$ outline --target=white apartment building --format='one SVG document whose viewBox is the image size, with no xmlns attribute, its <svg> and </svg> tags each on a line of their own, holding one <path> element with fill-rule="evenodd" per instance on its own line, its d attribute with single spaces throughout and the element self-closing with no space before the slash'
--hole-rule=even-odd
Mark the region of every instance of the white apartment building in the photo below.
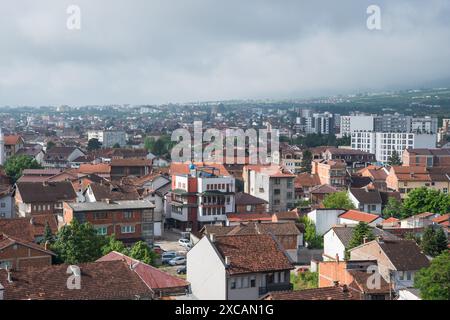
<svg viewBox="0 0 450 320">
<path fill-rule="evenodd" d="M 374 115 L 356 115 L 354 116 L 341 116 L 340 119 L 341 123 L 340 124 L 340 132 L 342 136 L 351 134 L 351 132 L 358 131 L 374 131 Z"/>
<path fill-rule="evenodd" d="M 397 114 L 386 114 L 384 115 L 355 115 L 341 116 L 341 135 L 349 135 L 353 132 L 358 131 L 391 132 L 395 132 L 416 133 L 421 134 L 425 133 L 430 134 L 436 134 L 438 130 L 438 122 L 437 118 L 428 116 L 422 117 L 414 117 Z"/>
<path fill-rule="evenodd" d="M 376 160 L 385 164 L 395 149 L 400 157 L 405 149 L 410 148 L 436 148 L 436 134 L 421 134 L 413 133 L 391 132 L 371 132 L 360 131 L 351 133 L 351 145 L 352 149 L 366 151 L 375 154 Z"/>
<path fill-rule="evenodd" d="M 126 144 L 126 132 L 122 131 L 90 130 L 92 131 L 88 131 L 88 140 L 95 139 L 102 143 L 102 147 L 107 148 L 113 147 L 114 145 L 119 144 L 123 148 Z"/>
</svg>

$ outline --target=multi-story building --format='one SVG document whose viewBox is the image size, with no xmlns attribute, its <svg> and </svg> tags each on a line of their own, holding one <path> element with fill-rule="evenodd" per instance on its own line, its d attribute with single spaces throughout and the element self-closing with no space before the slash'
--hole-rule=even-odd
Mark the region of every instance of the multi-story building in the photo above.
<svg viewBox="0 0 450 320">
<path fill-rule="evenodd" d="M 108 148 L 112 147 L 117 144 L 122 147 L 126 146 L 126 133 L 123 131 L 101 130 L 90 130 L 92 131 L 88 131 L 88 140 L 95 139 L 102 143 L 102 147 L 104 148 Z"/>
<path fill-rule="evenodd" d="M 328 112 L 323 113 L 315 113 L 310 116 L 303 118 L 304 124 L 305 132 L 309 134 L 333 134 L 335 130 L 334 119 L 334 115 Z"/>
<path fill-rule="evenodd" d="M 399 132 L 370 132 L 360 131 L 351 133 L 351 148 L 375 154 L 376 160 L 383 163 L 386 163 L 394 150 L 401 156 L 404 150 L 410 148 L 434 148 L 436 145 L 436 134 L 401 133 Z"/>
<path fill-rule="evenodd" d="M 235 208 L 235 178 L 227 175 L 220 175 L 219 170 L 213 167 L 198 167 L 194 165 L 190 165 L 190 174 L 177 174 L 172 176 L 172 190 L 168 197 L 168 201 L 169 209 L 166 213 L 166 221 L 174 227 L 186 231 L 199 231 L 203 225 L 207 224 L 224 223 L 226 219 L 226 214 L 234 212 Z"/>
<path fill-rule="evenodd" d="M 281 143 L 280 146 L 281 160 L 281 164 L 287 169 L 293 173 L 297 174 L 301 172 L 302 166 L 302 151 L 299 147 L 295 146 L 292 146 L 286 143 Z"/>
<path fill-rule="evenodd" d="M 325 160 L 343 160 L 347 163 L 347 168 L 351 171 L 358 168 L 365 167 L 369 164 L 376 161 L 374 153 L 365 152 L 365 151 L 351 149 L 330 147 L 323 152 L 322 157 Z"/>
<path fill-rule="evenodd" d="M 75 191 L 71 182 L 67 181 L 51 182 L 46 181 L 42 182 L 16 182 L 15 201 L 15 212 L 20 217 L 29 217 L 34 215 L 51 214 L 57 215 L 60 221 L 62 220 L 63 202 L 72 202 L 76 201 L 77 196 Z"/>
<path fill-rule="evenodd" d="M 407 193 L 416 188 L 425 187 L 435 189 L 447 194 L 450 188 L 450 167 L 440 167 L 428 168 L 420 166 L 392 166 L 386 179 L 386 182 L 388 189 L 400 192 L 402 198 L 406 197 Z"/>
<path fill-rule="evenodd" d="M 3 166 L 6 161 L 5 148 L 5 144 L 3 132 L 2 131 L 0 127 L 0 166 Z"/>
<path fill-rule="evenodd" d="M 154 219 L 153 214 L 154 206 L 150 201 L 142 200 L 128 200 L 120 201 L 104 200 L 106 201 L 79 203 L 71 203 L 65 202 L 63 216 L 65 224 L 69 224 L 74 218 L 81 223 L 88 222 L 93 225 L 99 235 L 115 235 L 116 239 L 129 243 L 133 243 L 139 241 L 145 241 L 152 244 L 154 233 Z"/>
<path fill-rule="evenodd" d="M 343 160 L 312 160 L 312 169 L 311 173 L 318 176 L 321 184 L 325 184 L 333 186 L 339 188 L 347 186 L 348 177 L 346 169 L 346 162 Z"/>
<path fill-rule="evenodd" d="M 187 279 L 191 284 L 192 294 L 199 299 L 224 300 L 255 300 L 270 292 L 292 290 L 292 285 L 290 281 L 290 271 L 294 267 L 279 243 L 270 234 L 216 236 L 214 233 L 204 237 L 187 253 Z"/>
<path fill-rule="evenodd" d="M 249 165 L 244 167 L 243 171 L 244 187 L 244 192 L 248 193 L 256 197 L 266 200 L 268 203 L 269 211 L 273 212 L 286 211 L 295 207 L 295 191 L 294 180 L 296 176 L 282 167 L 274 165 Z"/>
<path fill-rule="evenodd" d="M 342 136 L 346 136 L 350 135 L 353 131 L 374 131 L 374 115 L 349 115 L 347 116 L 341 116 L 340 119 L 341 122 L 340 127 L 340 132 Z"/>
<path fill-rule="evenodd" d="M 443 167 L 447 166 L 450 167 L 450 149 L 406 149 L 403 153 L 402 162 L 404 166 L 411 166 L 434 167 Z"/>
</svg>

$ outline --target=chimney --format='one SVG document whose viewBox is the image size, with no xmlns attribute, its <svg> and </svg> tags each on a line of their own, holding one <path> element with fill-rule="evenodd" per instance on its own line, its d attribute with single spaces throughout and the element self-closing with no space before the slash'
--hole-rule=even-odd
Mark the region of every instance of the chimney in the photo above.
<svg viewBox="0 0 450 320">
<path fill-rule="evenodd" d="M 365 244 L 367 242 L 368 238 L 367 237 L 363 237 L 363 244 Z"/>
<path fill-rule="evenodd" d="M 43 182 L 43 186 L 48 186 L 48 181 L 46 180 L 44 181 Z"/>
<path fill-rule="evenodd" d="M 49 240 L 45 241 L 44 248 L 46 250 L 48 250 L 49 241 L 47 241 Z"/>
<path fill-rule="evenodd" d="M 335 280 L 334 282 L 333 280 L 333 283 L 335 287 L 339 287 L 339 281 Z"/>
<path fill-rule="evenodd" d="M 230 257 L 229 256 L 225 256 L 225 265 L 228 266 L 230 265 Z"/>
<path fill-rule="evenodd" d="M 4 300 L 4 288 L 0 283 L 0 301 L 3 300 Z"/>
<path fill-rule="evenodd" d="M 34 225 L 34 217 L 31 217 L 30 220 L 30 224 L 33 225 Z"/>
<path fill-rule="evenodd" d="M 345 283 L 342 287 L 342 292 L 346 293 L 347 291 L 348 293 L 348 288 L 346 284 Z"/>
<path fill-rule="evenodd" d="M 216 237 L 214 233 L 211 233 L 210 236 L 210 241 L 214 243 L 216 239 Z"/>
<path fill-rule="evenodd" d="M 383 237 L 381 236 L 377 236 L 376 238 L 379 243 L 383 243 Z"/>
<path fill-rule="evenodd" d="M 338 256 L 337 252 L 335 258 L 337 263 L 341 262 L 340 261 L 339 258 L 339 254 Z"/>
</svg>

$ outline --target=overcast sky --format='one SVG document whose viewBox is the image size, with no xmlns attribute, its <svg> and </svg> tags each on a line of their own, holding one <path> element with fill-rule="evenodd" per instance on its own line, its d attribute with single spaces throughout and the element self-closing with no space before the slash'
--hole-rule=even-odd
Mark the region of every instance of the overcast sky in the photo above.
<svg viewBox="0 0 450 320">
<path fill-rule="evenodd" d="M 0 2 L 0 105 L 72 105 L 129 103 L 140 104 L 213 100 L 270 98 L 275 99 L 298 98 L 368 90 L 379 90 L 414 87 L 437 80 L 450 79 L 450 0 L 389 0 L 385 1 L 347 0 L 338 1 L 268 0 L 138 0 L 127 1 L 105 0 L 16 0 Z M 381 31 L 371 31 L 366 28 L 367 8 L 371 3 L 381 6 Z M 81 8 L 81 30 L 71 31 L 66 28 L 67 8 L 72 3 Z"/>
</svg>

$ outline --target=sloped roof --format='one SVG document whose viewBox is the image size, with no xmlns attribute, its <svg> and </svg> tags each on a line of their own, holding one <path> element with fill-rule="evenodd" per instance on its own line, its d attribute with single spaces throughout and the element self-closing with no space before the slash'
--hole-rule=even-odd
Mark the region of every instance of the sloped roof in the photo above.
<svg viewBox="0 0 450 320">
<path fill-rule="evenodd" d="M 54 235 L 58 229 L 56 216 L 52 214 L 44 214 L 42 215 L 35 215 L 31 218 L 24 218 L 0 219 L 0 233 L 4 233 L 17 238 L 27 241 L 34 242 L 36 237 L 43 236 L 47 222 Z"/>
<path fill-rule="evenodd" d="M 176 289 L 180 289 L 180 293 L 185 293 L 190 283 L 178 277 L 174 276 L 162 271 L 161 270 L 150 265 L 144 263 L 120 253 L 113 251 L 97 260 L 97 262 L 110 261 L 126 261 L 128 265 L 132 264 L 135 272 L 137 273 L 147 286 L 153 290 Z"/>
<path fill-rule="evenodd" d="M 353 196 L 358 200 L 358 202 L 365 204 L 380 204 L 382 203 L 382 199 L 378 190 L 368 189 L 350 188 L 350 191 Z"/>
<path fill-rule="evenodd" d="M 224 260 L 228 256 L 229 264 L 227 271 L 230 274 L 242 274 L 260 272 L 288 270 L 293 269 L 293 266 L 286 255 L 272 236 L 264 234 L 259 234 L 255 235 L 244 235 L 222 236 L 216 237 L 216 240 L 213 244 L 216 248 Z"/>
<path fill-rule="evenodd" d="M 356 221 L 370 223 L 381 217 L 379 215 L 371 214 L 363 212 L 356 210 L 349 210 L 339 215 L 339 218 L 342 218 Z"/>
<path fill-rule="evenodd" d="M 346 247 L 348 246 L 352 238 L 355 227 L 354 225 L 337 225 L 333 227 L 332 228 L 332 229 L 343 245 Z M 392 240 L 401 240 L 398 237 L 384 230 L 377 228 L 370 227 L 374 236 L 377 237 L 382 237 L 383 239 Z"/>
<path fill-rule="evenodd" d="M 81 272 L 81 282 L 82 290 L 71 290 L 66 285 L 69 274 L 67 272 L 69 266 L 66 264 L 48 266 L 37 268 L 29 268 L 12 273 L 13 283 L 7 282 L 7 271 L 0 269 L 0 282 L 4 287 L 4 300 L 11 300 L 112 300 L 144 298 L 148 298 L 152 296 L 152 292 L 134 271 L 123 261 L 105 261 L 103 262 L 98 262 L 78 264 Z"/>
<path fill-rule="evenodd" d="M 254 196 L 247 193 L 242 192 L 238 192 L 235 196 L 235 204 L 238 205 L 251 205 L 266 204 L 269 203 L 265 200 Z"/>
<path fill-rule="evenodd" d="M 50 182 L 46 183 L 36 182 L 17 182 L 16 185 L 22 199 L 24 203 L 49 202 L 53 202 L 67 200 L 73 200 L 76 198 L 76 194 L 71 182 L 63 181 L 56 182 Z"/>
<path fill-rule="evenodd" d="M 383 251 L 397 270 L 401 271 L 416 270 L 429 266 L 429 261 L 426 257 L 421 251 L 419 247 L 414 240 L 399 240 L 395 241 L 387 241 L 377 242 Z"/>
<path fill-rule="evenodd" d="M 264 299 L 269 300 L 359 300 L 357 294 L 349 291 L 347 287 L 337 286 L 331 287 L 326 287 L 310 289 L 291 291 L 283 291 L 271 292 L 266 295 Z"/>
</svg>

